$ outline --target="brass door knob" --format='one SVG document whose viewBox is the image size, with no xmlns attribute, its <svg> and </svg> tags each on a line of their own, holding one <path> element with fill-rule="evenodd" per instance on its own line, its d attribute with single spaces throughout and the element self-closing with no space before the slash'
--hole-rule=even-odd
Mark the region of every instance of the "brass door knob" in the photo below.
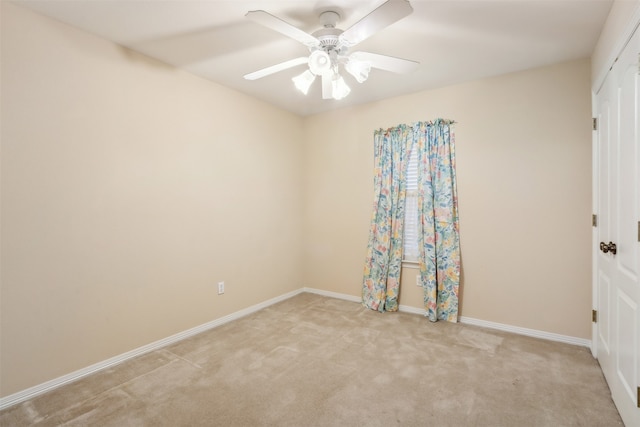
<svg viewBox="0 0 640 427">
<path fill-rule="evenodd" d="M 614 256 L 617 252 L 617 247 L 615 243 L 611 242 L 607 244 L 603 242 L 600 242 L 600 250 L 604 253 L 606 253 L 611 252 Z"/>
</svg>

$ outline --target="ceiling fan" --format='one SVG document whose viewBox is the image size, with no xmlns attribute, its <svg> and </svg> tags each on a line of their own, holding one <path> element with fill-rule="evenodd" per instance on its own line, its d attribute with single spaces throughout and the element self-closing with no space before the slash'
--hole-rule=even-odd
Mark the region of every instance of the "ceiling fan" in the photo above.
<svg viewBox="0 0 640 427">
<path fill-rule="evenodd" d="M 408 0 L 388 0 L 345 31 L 335 27 L 340 17 L 338 12 L 328 10 L 320 14 L 321 29 L 309 34 L 263 10 L 250 11 L 245 16 L 253 21 L 304 44 L 310 50 L 310 55 L 289 60 L 245 75 L 246 80 L 255 80 L 303 64 L 308 64 L 308 69 L 292 79 L 296 87 L 306 95 L 317 76 L 322 76 L 322 99 L 341 99 L 348 95 L 350 91 L 339 71 L 340 65 L 360 83 L 367 80 L 371 67 L 397 73 L 408 73 L 418 68 L 419 62 L 362 51 L 349 53 L 349 49 L 381 30 L 412 13 L 413 9 Z"/>
</svg>

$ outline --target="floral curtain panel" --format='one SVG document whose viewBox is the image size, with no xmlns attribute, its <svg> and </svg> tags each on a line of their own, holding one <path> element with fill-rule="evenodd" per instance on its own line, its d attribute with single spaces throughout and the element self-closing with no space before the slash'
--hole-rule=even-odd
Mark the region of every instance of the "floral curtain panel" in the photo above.
<svg viewBox="0 0 640 427">
<path fill-rule="evenodd" d="M 424 302 L 427 316 L 431 321 L 442 320 L 457 322 L 458 312 L 458 293 L 460 278 L 460 259 L 458 206 L 456 180 L 455 149 L 455 138 L 450 121 L 438 120 L 432 124 L 421 123 L 415 127 L 415 141 L 418 152 L 418 204 L 419 208 L 418 237 L 420 279 L 424 292 Z"/>
<path fill-rule="evenodd" d="M 374 133 L 374 201 L 364 273 L 364 278 L 362 299 L 365 306 L 377 311 L 397 311 L 402 257 L 406 182 L 405 178 L 409 156 L 409 150 L 413 142 L 413 131 L 411 127 L 400 126 L 387 130 L 380 129 Z"/>
<path fill-rule="evenodd" d="M 459 223 L 456 184 L 455 157 L 455 139 L 451 121 L 439 119 L 434 122 L 420 122 L 412 126 L 402 125 L 386 130 L 379 130 L 374 133 L 374 179 L 375 199 L 364 271 L 362 300 L 364 305 L 378 311 L 397 311 L 402 257 L 407 165 L 411 150 L 418 150 L 418 204 L 419 208 L 418 235 L 420 279 L 424 292 L 424 302 L 427 315 L 431 321 L 442 320 L 456 322 L 458 314 L 458 293 L 460 277 Z"/>
</svg>

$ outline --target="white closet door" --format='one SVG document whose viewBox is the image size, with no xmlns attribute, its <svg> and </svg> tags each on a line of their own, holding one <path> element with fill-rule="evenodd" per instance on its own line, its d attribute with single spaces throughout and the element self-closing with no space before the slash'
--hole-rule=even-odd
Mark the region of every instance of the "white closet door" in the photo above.
<svg viewBox="0 0 640 427">
<path fill-rule="evenodd" d="M 598 117 L 598 220 L 599 253 L 597 257 L 597 276 L 596 280 L 598 313 L 597 338 L 598 358 L 612 393 L 613 398 L 626 426 L 640 426 L 640 411 L 638 407 L 640 390 L 640 108 L 640 31 L 637 31 L 609 73 L 602 88 L 596 98 Z"/>
</svg>

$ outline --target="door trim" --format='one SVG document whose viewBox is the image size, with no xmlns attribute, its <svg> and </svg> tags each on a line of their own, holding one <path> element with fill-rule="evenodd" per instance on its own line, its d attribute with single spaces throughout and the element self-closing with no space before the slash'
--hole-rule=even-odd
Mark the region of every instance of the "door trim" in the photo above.
<svg viewBox="0 0 640 427">
<path fill-rule="evenodd" d="M 618 39 L 613 46 L 604 67 L 596 72 L 597 77 L 592 82 L 592 93 L 598 94 L 610 70 L 618 57 L 623 51 L 630 41 L 634 33 L 640 26 L 640 1 L 636 6 L 633 15 L 626 26 L 620 34 Z M 595 113 L 595 110 L 591 110 Z"/>
</svg>

